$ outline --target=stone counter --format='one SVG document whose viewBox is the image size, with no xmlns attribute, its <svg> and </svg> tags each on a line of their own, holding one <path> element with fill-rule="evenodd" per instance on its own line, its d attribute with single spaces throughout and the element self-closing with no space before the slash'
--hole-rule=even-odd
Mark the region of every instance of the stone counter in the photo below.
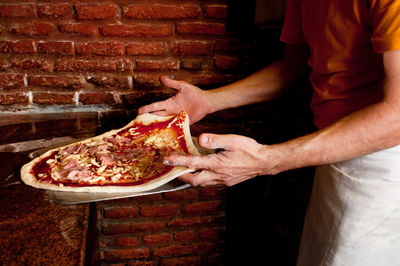
<svg viewBox="0 0 400 266">
<path fill-rule="evenodd" d="M 89 209 L 88 205 L 60 206 L 52 204 L 47 201 L 45 192 L 40 190 L 28 187 L 22 184 L 12 184 L 0 187 L 0 250 L 0 264 L 7 265 L 83 265 L 85 258 L 86 234 L 87 230 Z M 25 162 L 24 158 L 16 158 L 6 156 L 10 161 L 14 160 L 19 163 Z M 0 164 L 2 169 L 8 168 L 9 164 L 2 159 Z M 2 171 L 1 178 L 4 178 L 3 173 L 7 171 Z"/>
<path fill-rule="evenodd" d="M 89 204 L 62 206 L 50 203 L 47 199 L 45 191 L 26 186 L 20 180 L 20 168 L 32 159 L 28 158 L 29 151 L 22 152 L 0 152 L 0 265 L 84 265 L 88 223 L 89 219 Z M 91 131 L 93 133 L 97 126 L 97 116 L 89 115 L 84 115 L 80 117 L 59 114 L 60 118 L 46 121 L 40 115 L 26 116 L 10 115 L 0 120 L 0 133 L 0 146 L 12 143 L 45 138 L 54 138 L 60 136 L 76 136 L 80 134 L 87 135 Z M 94 121 L 86 123 L 84 121 Z"/>
</svg>

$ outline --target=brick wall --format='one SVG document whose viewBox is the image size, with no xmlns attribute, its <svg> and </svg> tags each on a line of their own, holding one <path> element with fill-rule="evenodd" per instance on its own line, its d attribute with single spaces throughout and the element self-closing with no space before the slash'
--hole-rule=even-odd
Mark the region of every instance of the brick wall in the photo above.
<svg viewBox="0 0 400 266">
<path fill-rule="evenodd" d="M 116 200 L 97 204 L 97 239 L 98 249 L 94 264 L 111 265 L 115 264 L 122 265 L 195 265 L 220 264 L 224 261 L 225 210 L 225 189 L 221 187 L 209 187 L 205 188 L 191 188 L 179 191 L 127 199 Z"/>
<path fill-rule="evenodd" d="M 160 86 L 159 76 L 164 74 L 188 81 L 204 88 L 214 87 L 236 79 L 265 65 L 280 55 L 279 28 L 251 36 L 247 35 L 245 41 L 227 30 L 228 4 L 227 0 L 30 0 L 0 0 L 0 111 L 33 107 L 38 108 L 56 105 L 78 107 L 101 104 L 116 109 L 123 107 L 133 108 L 172 95 L 174 91 Z M 213 188 L 194 188 L 151 196 L 103 202 L 91 205 L 96 220 L 90 230 L 93 234 L 88 243 L 89 252 L 95 265 L 220 265 L 227 261 L 231 264 L 255 265 L 267 259 L 277 265 L 294 265 L 307 196 L 286 192 L 288 185 L 293 187 L 293 191 L 304 185 L 303 191 L 309 192 L 309 182 L 302 178 L 295 184 L 291 175 L 287 178 L 266 179 L 262 177 L 253 182 L 242 184 L 229 189 Z M 249 135 L 264 143 L 275 143 L 308 131 L 312 115 L 303 112 L 305 103 L 295 96 L 289 103 L 279 102 L 240 111 L 229 111 L 219 116 L 212 116 L 203 124 L 194 128 L 195 135 L 202 132 L 229 133 Z M 64 130 L 54 127 L 54 135 L 64 136 L 86 128 L 95 118 L 80 118 Z M 119 127 L 124 119 L 113 115 L 105 124 L 103 130 Z M 240 6 L 236 26 L 250 19 L 242 17 Z M 32 122 L 32 131 L 36 131 L 36 124 L 41 122 Z M 284 212 L 295 205 L 294 211 Z"/>
<path fill-rule="evenodd" d="M 108 1 L 44 0 L 37 1 L 29 0 L 20 1 L 2 0 L 0 6 L 0 105 L 8 109 L 19 106 L 69 105 L 73 106 L 99 104 L 114 106 L 127 105 L 139 105 L 146 101 L 151 102 L 155 98 L 169 95 L 173 92 L 165 88 L 160 88 L 159 75 L 166 74 L 203 86 L 225 83 L 235 78 L 244 64 L 238 53 L 237 41 L 226 30 L 227 5 L 225 0 L 214 0 L 210 1 L 192 0 L 177 1 L 173 0 L 154 1 L 150 0 L 140 1 L 112 0 Z"/>
</svg>

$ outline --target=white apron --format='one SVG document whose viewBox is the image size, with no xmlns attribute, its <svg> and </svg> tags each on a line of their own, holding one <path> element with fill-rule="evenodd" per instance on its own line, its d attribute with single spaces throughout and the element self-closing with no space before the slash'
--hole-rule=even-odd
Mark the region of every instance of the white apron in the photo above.
<svg viewBox="0 0 400 266">
<path fill-rule="evenodd" d="M 305 221 L 298 260 L 298 266 L 342 265 L 347 266 L 400 266 L 400 145 L 392 148 L 336 164 L 317 167 L 312 193 Z"/>
</svg>

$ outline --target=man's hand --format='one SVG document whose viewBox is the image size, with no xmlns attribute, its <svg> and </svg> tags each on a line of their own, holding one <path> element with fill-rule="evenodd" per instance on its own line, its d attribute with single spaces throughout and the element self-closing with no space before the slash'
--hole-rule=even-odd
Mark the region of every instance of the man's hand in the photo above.
<svg viewBox="0 0 400 266">
<path fill-rule="evenodd" d="M 173 88 L 178 90 L 178 93 L 174 96 L 166 100 L 158 102 L 153 103 L 142 107 L 137 110 L 139 114 L 149 113 L 150 112 L 156 115 L 164 116 L 176 114 L 184 110 L 189 114 L 190 122 L 191 124 L 196 122 L 200 120 L 209 113 L 210 113 L 212 109 L 211 102 L 208 95 L 206 91 L 204 91 L 197 87 L 192 85 L 187 82 L 174 80 L 164 76 L 160 78 L 162 84 L 168 87 Z"/>
<path fill-rule="evenodd" d="M 254 140 L 247 137 L 236 135 L 226 135 L 202 134 L 199 138 L 199 143 L 202 147 L 210 149 L 222 149 L 218 153 L 205 156 L 197 156 L 176 154 L 170 155 L 163 159 L 166 164 L 177 166 L 183 166 L 194 169 L 201 170 L 198 172 L 185 174 L 180 177 L 180 179 L 195 186 L 199 185 L 203 186 L 210 185 L 223 184 L 227 186 L 231 186 L 259 175 L 266 173 L 269 163 L 264 155 L 267 147 L 258 143 Z"/>
</svg>

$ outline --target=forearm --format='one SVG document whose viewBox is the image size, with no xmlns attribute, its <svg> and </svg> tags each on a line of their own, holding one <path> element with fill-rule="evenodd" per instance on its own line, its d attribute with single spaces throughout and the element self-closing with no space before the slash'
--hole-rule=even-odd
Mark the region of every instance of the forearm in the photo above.
<svg viewBox="0 0 400 266">
<path fill-rule="evenodd" d="M 292 85 L 295 80 L 307 74 L 307 62 L 309 55 L 309 50 L 306 44 L 286 45 L 282 59 L 273 63 L 250 76 L 244 79 L 220 88 L 208 91 L 211 107 L 210 113 L 225 109 L 237 107 L 269 100 L 277 98 L 284 90 Z"/>
<path fill-rule="evenodd" d="M 208 91 L 212 108 L 211 112 L 213 112 L 225 109 L 237 107 L 273 99 L 279 96 L 282 92 L 291 82 L 286 73 L 283 61 L 278 61 L 243 79 L 223 87 Z"/>
<path fill-rule="evenodd" d="M 274 145 L 266 146 L 264 151 L 270 159 L 269 165 L 272 166 L 272 173 L 278 173 L 286 170 L 309 166 L 321 165 L 345 160 L 360 156 L 400 144 L 400 116 L 399 108 L 385 102 L 381 102 L 356 112 L 342 119 L 328 127 L 311 134 L 283 143 Z"/>
</svg>

